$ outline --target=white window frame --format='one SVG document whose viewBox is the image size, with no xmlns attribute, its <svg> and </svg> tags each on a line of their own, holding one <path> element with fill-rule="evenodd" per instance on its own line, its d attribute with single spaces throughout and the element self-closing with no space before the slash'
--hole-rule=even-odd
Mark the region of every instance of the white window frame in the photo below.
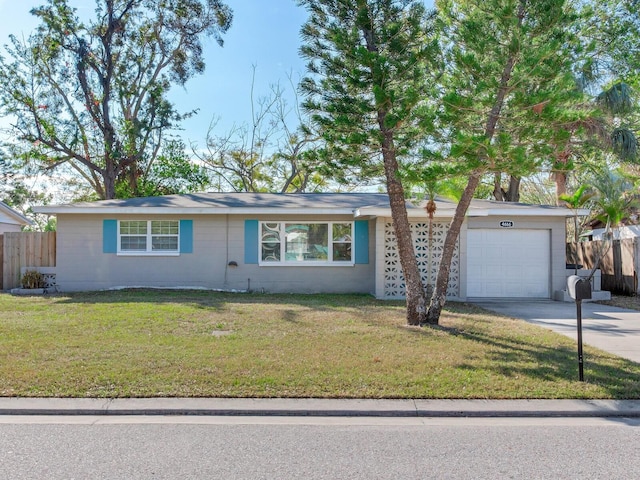
<svg viewBox="0 0 640 480">
<path fill-rule="evenodd" d="M 354 235 L 355 229 L 355 225 L 353 221 L 336 221 L 284 220 L 274 220 L 272 221 L 259 221 L 258 234 L 258 264 L 261 266 L 294 266 L 298 267 L 311 266 L 355 266 L 355 240 Z M 295 224 L 305 225 L 314 224 L 328 225 L 328 245 L 327 260 L 286 260 L 286 225 L 292 225 Z M 263 260 L 263 233 L 263 224 L 279 224 L 280 250 L 280 261 L 275 261 Z M 335 242 L 333 239 L 333 224 L 350 225 L 351 231 L 351 260 L 333 260 L 333 250 L 334 244 L 340 244 L 348 242 Z"/>
<path fill-rule="evenodd" d="M 117 231 L 117 255 L 124 256 L 180 256 L 180 221 L 171 219 L 157 219 L 153 220 L 135 219 L 129 220 L 118 220 Z M 146 250 L 124 250 L 121 248 L 122 242 L 122 238 L 129 236 L 146 236 Z M 177 248 L 169 250 L 152 250 L 153 237 L 177 237 Z M 121 234 L 121 222 L 146 222 L 147 225 L 146 234 Z M 178 230 L 176 234 L 152 234 L 152 222 L 177 222 Z"/>
</svg>

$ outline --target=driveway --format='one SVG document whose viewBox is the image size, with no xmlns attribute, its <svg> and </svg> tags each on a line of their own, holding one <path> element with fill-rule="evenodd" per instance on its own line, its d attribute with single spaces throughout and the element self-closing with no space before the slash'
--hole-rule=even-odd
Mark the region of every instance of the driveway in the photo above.
<svg viewBox="0 0 640 480">
<path fill-rule="evenodd" d="M 593 346 L 627 359 L 640 363 L 640 311 L 630 310 L 587 302 L 582 302 L 583 343 Z M 576 304 L 572 302 L 560 302 L 548 300 L 522 301 L 487 300 L 473 303 L 483 308 L 509 317 L 522 319 L 526 321 L 552 330 L 570 337 L 577 341 L 576 314 Z"/>
</svg>

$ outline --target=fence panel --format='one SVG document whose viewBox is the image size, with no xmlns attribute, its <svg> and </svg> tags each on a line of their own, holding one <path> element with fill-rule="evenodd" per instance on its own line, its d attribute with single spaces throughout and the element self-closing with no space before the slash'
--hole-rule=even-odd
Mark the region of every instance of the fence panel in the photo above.
<svg viewBox="0 0 640 480">
<path fill-rule="evenodd" d="M 21 267 L 55 267 L 56 255 L 56 232 L 15 232 L 4 234 L 2 270 L 3 289 L 8 290 L 20 286 L 20 277 Z"/>
<path fill-rule="evenodd" d="M 640 283 L 638 280 L 640 269 L 640 241 L 636 241 L 634 245 L 634 268 L 636 284 L 636 294 L 640 296 Z"/>
<path fill-rule="evenodd" d="M 4 289 L 3 274 L 2 275 L 4 252 L 4 235 L 0 234 L 0 291 Z"/>
<path fill-rule="evenodd" d="M 581 264 L 584 268 L 591 269 L 600 258 L 599 268 L 602 274 L 602 289 L 616 293 L 633 294 L 638 292 L 638 274 L 637 267 L 638 261 L 636 257 L 637 245 L 637 239 L 624 239 L 604 242 L 600 241 L 589 241 L 576 244 L 572 242 L 567 244 L 567 261 Z"/>
</svg>

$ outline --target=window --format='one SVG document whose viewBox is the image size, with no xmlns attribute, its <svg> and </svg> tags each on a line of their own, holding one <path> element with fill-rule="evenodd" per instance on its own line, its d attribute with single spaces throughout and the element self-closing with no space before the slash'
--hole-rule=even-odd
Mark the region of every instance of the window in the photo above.
<svg viewBox="0 0 640 480">
<path fill-rule="evenodd" d="M 260 263 L 265 264 L 286 263 L 304 263 L 308 262 L 323 263 L 332 263 L 336 262 L 352 263 L 352 253 L 353 223 L 326 222 L 322 223 L 284 222 L 262 222 L 260 232 Z"/>
<path fill-rule="evenodd" d="M 179 252 L 179 221 L 175 220 L 156 220 L 151 221 L 119 221 L 119 232 L 118 253 L 159 254 L 170 254 Z"/>
<path fill-rule="evenodd" d="M 342 224 L 334 223 L 332 228 L 333 236 L 333 255 L 332 257 L 334 261 L 351 261 L 352 231 L 351 224 Z"/>
</svg>

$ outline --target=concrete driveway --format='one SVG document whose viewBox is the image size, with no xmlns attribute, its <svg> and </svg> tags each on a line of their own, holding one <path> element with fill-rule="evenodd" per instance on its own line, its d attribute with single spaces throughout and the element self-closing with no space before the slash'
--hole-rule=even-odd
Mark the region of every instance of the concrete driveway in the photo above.
<svg viewBox="0 0 640 480">
<path fill-rule="evenodd" d="M 593 346 L 627 359 L 640 363 L 640 311 L 630 310 L 587 302 L 582 302 L 583 343 Z M 577 341 L 576 303 L 560 302 L 548 300 L 522 301 L 487 300 L 473 303 L 483 308 L 509 317 L 522 319 L 526 321 L 552 330 L 570 337 Z"/>
</svg>

